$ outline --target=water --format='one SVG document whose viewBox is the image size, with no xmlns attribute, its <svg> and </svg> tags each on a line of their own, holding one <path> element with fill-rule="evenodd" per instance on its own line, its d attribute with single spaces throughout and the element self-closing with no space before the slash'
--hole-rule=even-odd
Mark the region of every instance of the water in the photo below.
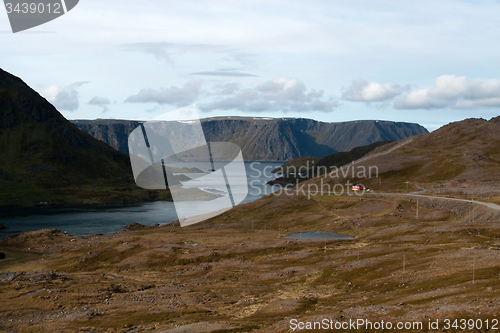
<svg viewBox="0 0 500 333">
<path fill-rule="evenodd" d="M 53 228 L 66 232 L 72 235 L 107 234 L 120 231 L 128 224 L 136 222 L 144 225 L 165 224 L 172 222 L 178 219 L 173 202 L 153 202 L 151 203 L 141 203 L 133 205 L 107 207 L 103 206 L 82 208 L 50 208 L 28 209 L 13 209 L 0 211 L 0 221 L 8 229 L 0 230 L 0 239 L 12 234 L 17 233 Z M 265 185 L 268 181 L 277 178 L 270 172 L 275 168 L 283 164 L 279 162 L 245 162 L 248 182 L 248 194 L 242 203 L 247 203 L 256 200 L 272 191 L 272 187 Z M 194 201 L 189 203 L 194 211 L 201 202 Z M 243 180 L 239 186 L 247 186 Z"/>
<path fill-rule="evenodd" d="M 3 273 L 5 274 L 0 274 L 0 280 L 3 279 L 7 280 L 8 279 L 12 277 L 15 273 Z"/>
<path fill-rule="evenodd" d="M 38 292 L 45 290 L 45 288 L 39 288 L 41 289 L 37 289 L 27 293 L 24 295 L 32 295 Z"/>
<path fill-rule="evenodd" d="M 297 233 L 291 234 L 282 238 L 299 239 L 353 239 L 352 237 L 333 233 L 325 232 L 327 233 L 313 232 L 300 232 L 302 233 Z"/>
</svg>

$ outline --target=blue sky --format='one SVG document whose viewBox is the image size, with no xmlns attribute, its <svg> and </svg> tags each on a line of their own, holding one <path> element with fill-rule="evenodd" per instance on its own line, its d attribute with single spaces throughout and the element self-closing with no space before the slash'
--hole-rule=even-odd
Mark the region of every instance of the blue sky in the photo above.
<svg viewBox="0 0 500 333">
<path fill-rule="evenodd" d="M 0 11 L 0 67 L 20 77 L 50 101 L 69 119 L 117 118 L 122 119 L 152 118 L 164 112 L 195 103 L 203 116 L 305 117 L 331 122 L 364 119 L 375 119 L 416 122 L 433 130 L 449 122 L 471 117 L 491 118 L 500 115 L 500 56 L 499 1 L 360 1 L 176 1 L 154 0 L 146 2 L 82 0 L 71 12 L 51 22 L 24 32 L 11 34 L 6 11 Z"/>
</svg>

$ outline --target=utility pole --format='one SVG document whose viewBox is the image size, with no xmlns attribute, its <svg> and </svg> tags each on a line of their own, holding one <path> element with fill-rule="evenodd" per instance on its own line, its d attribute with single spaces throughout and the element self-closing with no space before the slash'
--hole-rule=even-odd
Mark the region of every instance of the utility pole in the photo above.
<svg viewBox="0 0 500 333">
<path fill-rule="evenodd" d="M 407 187 L 407 193 L 409 190 L 409 181 L 404 182 L 406 183 Z"/>
<path fill-rule="evenodd" d="M 472 222 L 474 223 L 475 222 L 474 211 L 474 207 L 473 198 L 472 201 Z"/>
</svg>

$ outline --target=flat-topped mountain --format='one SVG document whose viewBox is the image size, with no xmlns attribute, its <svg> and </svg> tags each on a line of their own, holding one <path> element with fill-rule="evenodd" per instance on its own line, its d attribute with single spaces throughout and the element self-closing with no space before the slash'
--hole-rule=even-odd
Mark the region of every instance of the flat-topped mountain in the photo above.
<svg viewBox="0 0 500 333">
<path fill-rule="evenodd" d="M 332 123 L 322 122 L 310 119 L 298 118 L 260 118 L 238 117 L 217 117 L 202 119 L 202 127 L 209 142 L 230 142 L 238 144 L 242 149 L 245 160 L 288 161 L 301 156 L 313 156 L 324 157 L 337 152 L 348 151 L 356 147 L 368 145 L 375 142 L 387 140 L 396 141 L 411 136 L 428 133 L 426 129 L 418 124 L 399 122 L 367 120 Z M 123 152 L 128 152 L 128 134 L 140 124 L 136 121 L 96 119 L 98 120 L 71 120 L 74 125 L 98 139 Z"/>
</svg>

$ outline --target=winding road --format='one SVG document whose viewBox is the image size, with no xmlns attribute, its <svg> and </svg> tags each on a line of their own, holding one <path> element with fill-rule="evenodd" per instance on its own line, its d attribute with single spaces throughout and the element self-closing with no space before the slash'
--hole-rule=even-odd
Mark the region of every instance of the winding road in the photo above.
<svg viewBox="0 0 500 333">
<path fill-rule="evenodd" d="M 386 192 L 381 193 L 377 192 L 379 193 L 367 193 L 364 195 L 377 196 L 389 196 L 400 197 L 404 196 L 415 197 L 420 197 L 430 199 L 434 199 L 454 201 L 462 202 L 467 203 L 471 203 L 485 206 L 495 210 L 499 210 L 500 212 L 500 206 L 492 203 L 490 203 L 479 201 L 469 200 L 454 198 L 441 197 L 433 196 L 418 194 L 410 193 L 406 194 L 396 193 L 384 193 Z"/>
<path fill-rule="evenodd" d="M 492 203 L 454 198 L 439 197 L 419 194 L 427 192 L 428 191 L 424 188 L 416 186 L 420 189 L 420 191 L 406 194 L 396 193 L 376 192 L 378 193 L 365 193 L 365 195 L 378 196 L 389 196 L 400 197 L 404 196 L 419 197 L 430 199 L 436 199 L 454 201 L 477 204 L 480 205 L 485 206 L 494 210 L 500 211 L 500 206 Z M 349 168 L 352 166 L 370 159 L 388 154 L 413 141 L 414 139 L 410 138 L 385 151 L 367 156 L 359 159 L 339 168 L 339 172 L 345 168 Z M 328 194 L 332 194 L 332 192 L 327 192 Z"/>
</svg>

